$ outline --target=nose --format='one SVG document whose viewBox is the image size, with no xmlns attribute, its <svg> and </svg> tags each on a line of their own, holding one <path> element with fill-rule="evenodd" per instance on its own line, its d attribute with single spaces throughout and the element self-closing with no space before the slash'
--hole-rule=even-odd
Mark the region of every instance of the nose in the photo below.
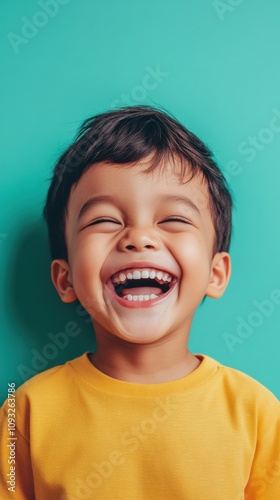
<svg viewBox="0 0 280 500">
<path fill-rule="evenodd" d="M 150 250 L 158 250 L 160 247 L 160 241 L 158 237 L 155 233 L 152 228 L 148 228 L 147 226 L 143 227 L 131 227 L 127 228 L 126 233 L 124 234 L 119 242 L 119 250 L 128 252 L 131 251 L 137 252 L 141 252 L 147 249 Z"/>
</svg>

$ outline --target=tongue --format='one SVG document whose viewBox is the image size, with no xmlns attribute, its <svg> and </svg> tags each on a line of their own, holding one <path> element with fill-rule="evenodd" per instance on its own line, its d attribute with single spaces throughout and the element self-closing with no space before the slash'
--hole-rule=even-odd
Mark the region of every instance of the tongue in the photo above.
<svg viewBox="0 0 280 500">
<path fill-rule="evenodd" d="M 162 294 L 163 293 L 161 289 L 157 287 L 135 287 L 133 288 L 127 288 L 121 291 L 122 295 L 122 296 L 130 294 L 133 295 L 149 295 L 153 294 L 157 295 L 157 296 Z"/>
</svg>

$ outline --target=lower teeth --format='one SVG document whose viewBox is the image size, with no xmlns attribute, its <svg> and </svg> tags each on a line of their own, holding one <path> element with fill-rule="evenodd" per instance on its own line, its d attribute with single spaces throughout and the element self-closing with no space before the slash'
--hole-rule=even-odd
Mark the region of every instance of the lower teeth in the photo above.
<svg viewBox="0 0 280 500">
<path fill-rule="evenodd" d="M 157 296 L 156 294 L 146 295 L 134 295 L 128 294 L 128 295 L 121 297 L 123 298 L 130 301 L 146 301 L 152 299 L 157 298 Z"/>
</svg>

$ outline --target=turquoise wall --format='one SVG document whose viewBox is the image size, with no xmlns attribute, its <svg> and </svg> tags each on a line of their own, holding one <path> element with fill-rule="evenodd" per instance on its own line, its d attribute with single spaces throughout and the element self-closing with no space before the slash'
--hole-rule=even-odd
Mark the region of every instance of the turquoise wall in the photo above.
<svg viewBox="0 0 280 500">
<path fill-rule="evenodd" d="M 279 225 L 280 203 L 279 189 L 280 175 L 280 80 L 279 57 L 280 35 L 279 25 L 280 5 L 278 1 L 207 0 L 141 1 L 65 0 L 15 1 L 2 5 L 1 48 L 2 74 L 1 79 L 2 139 L 0 252 L 1 256 L 1 400 L 5 399 L 8 381 L 19 385 L 30 375 L 66 361 L 95 348 L 94 335 L 87 317 L 77 303 L 66 305 L 61 302 L 51 282 L 47 237 L 41 213 L 53 164 L 59 155 L 72 139 L 82 120 L 93 114 L 122 105 L 146 103 L 165 107 L 212 148 L 235 194 L 234 231 L 231 250 L 233 272 L 229 287 L 221 300 L 207 299 L 198 311 L 192 329 L 190 347 L 193 352 L 207 354 L 254 377 L 280 397 L 280 327 L 280 236 Z"/>
</svg>

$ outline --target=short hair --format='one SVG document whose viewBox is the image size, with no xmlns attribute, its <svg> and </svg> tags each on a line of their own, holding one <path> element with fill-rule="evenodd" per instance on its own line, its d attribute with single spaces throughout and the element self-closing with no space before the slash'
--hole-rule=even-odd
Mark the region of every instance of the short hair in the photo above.
<svg viewBox="0 0 280 500">
<path fill-rule="evenodd" d="M 65 224 L 69 197 L 71 189 L 79 180 L 85 171 L 94 165 L 102 162 L 118 164 L 134 164 L 147 157 L 151 158 L 149 165 L 145 172 L 149 173 L 156 169 L 165 167 L 168 162 L 172 161 L 180 164 L 180 181 L 183 182 L 185 175 L 191 173 L 190 181 L 194 176 L 202 174 L 202 178 L 208 188 L 210 210 L 215 232 L 213 254 L 229 250 L 232 230 L 232 211 L 233 203 L 231 194 L 225 178 L 213 158 L 212 152 L 200 139 L 186 128 L 167 112 L 150 106 L 139 105 L 126 107 L 96 115 L 84 121 L 78 132 L 75 140 L 59 158 L 54 168 L 43 211 L 43 215 L 47 223 L 50 249 L 52 259 L 64 259 L 68 262 L 68 255 L 65 234 Z"/>
</svg>

